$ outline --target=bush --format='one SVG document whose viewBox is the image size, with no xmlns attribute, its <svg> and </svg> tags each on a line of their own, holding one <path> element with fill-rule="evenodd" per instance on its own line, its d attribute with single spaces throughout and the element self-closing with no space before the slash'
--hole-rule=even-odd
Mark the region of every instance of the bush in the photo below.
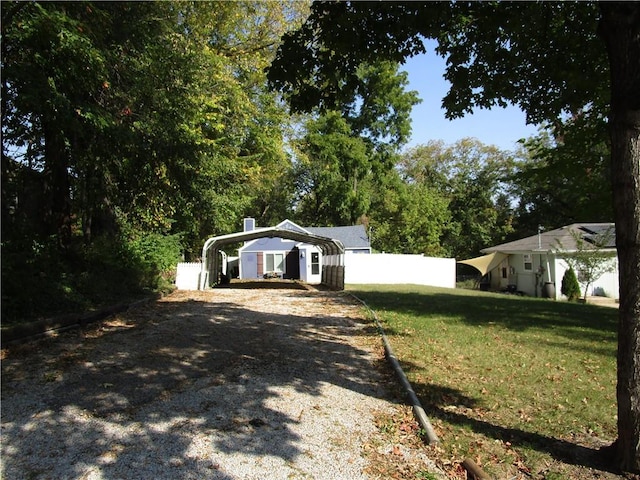
<svg viewBox="0 0 640 480">
<path fill-rule="evenodd" d="M 569 269 L 565 271 L 562 281 L 561 288 L 561 293 L 567 297 L 569 301 L 575 301 L 579 299 L 581 294 L 579 284 L 575 273 L 573 268 L 569 268 Z"/>
<path fill-rule="evenodd" d="M 162 235 L 153 233 L 145 235 L 132 240 L 128 244 L 130 259 L 142 276 L 142 281 L 145 287 L 155 290 L 165 290 L 172 282 L 172 272 L 175 276 L 175 268 L 181 257 L 181 239 L 180 235 Z"/>
<path fill-rule="evenodd" d="M 168 292 L 172 287 L 176 265 L 180 258 L 180 235 L 147 234 L 127 238 L 122 235 L 107 235 L 95 238 L 91 245 L 85 245 L 81 237 L 76 237 L 70 246 L 64 251 L 60 249 L 56 237 L 22 237 L 2 242 L 2 274 L 1 309 L 3 325 L 15 324 L 68 313 L 77 313 L 134 299 L 150 292 Z"/>
</svg>

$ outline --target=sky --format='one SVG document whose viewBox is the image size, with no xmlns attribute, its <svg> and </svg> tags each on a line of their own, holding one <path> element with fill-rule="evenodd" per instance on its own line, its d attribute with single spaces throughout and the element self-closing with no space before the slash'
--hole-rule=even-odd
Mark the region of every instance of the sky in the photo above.
<svg viewBox="0 0 640 480">
<path fill-rule="evenodd" d="M 517 107 L 500 108 L 496 107 L 490 110 L 475 110 L 473 114 L 468 114 L 463 118 L 450 121 L 445 118 L 445 113 L 441 106 L 442 100 L 448 91 L 450 85 L 443 77 L 445 66 L 445 60 L 434 53 L 432 47 L 427 44 L 428 52 L 408 59 L 399 69 L 408 72 L 409 85 L 406 90 L 416 90 L 423 102 L 413 107 L 412 116 L 412 137 L 406 148 L 426 143 L 431 140 L 442 140 L 448 145 L 466 137 L 474 137 L 488 145 L 494 145 L 504 150 L 515 150 L 519 139 L 537 135 L 537 127 L 533 125 L 526 125 L 525 114 Z"/>
</svg>

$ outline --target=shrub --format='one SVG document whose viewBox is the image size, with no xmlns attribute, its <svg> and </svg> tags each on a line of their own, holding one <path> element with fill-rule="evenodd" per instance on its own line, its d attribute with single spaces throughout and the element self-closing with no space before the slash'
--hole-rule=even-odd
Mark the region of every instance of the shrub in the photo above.
<svg viewBox="0 0 640 480">
<path fill-rule="evenodd" d="M 154 290 L 164 290 L 171 282 L 171 273 L 175 271 L 176 264 L 180 261 L 181 253 L 181 239 L 180 235 L 164 235 L 153 233 L 135 238 L 128 243 L 129 253 L 133 262 L 142 276 L 144 286 Z"/>
<path fill-rule="evenodd" d="M 564 274 L 561 285 L 561 293 L 567 297 L 569 301 L 576 301 L 581 296 L 579 284 L 575 273 L 573 268 L 569 268 Z"/>
<path fill-rule="evenodd" d="M 180 261 L 180 235 L 165 236 L 155 233 L 137 236 L 111 235 L 96 237 L 90 245 L 85 245 L 81 237 L 76 237 L 70 246 L 62 252 L 55 237 L 22 237 L 2 242 L 2 273 L 1 310 L 3 325 L 26 322 L 67 313 L 76 313 L 137 298 L 150 291 L 165 292 L 172 290 L 176 264 Z"/>
</svg>

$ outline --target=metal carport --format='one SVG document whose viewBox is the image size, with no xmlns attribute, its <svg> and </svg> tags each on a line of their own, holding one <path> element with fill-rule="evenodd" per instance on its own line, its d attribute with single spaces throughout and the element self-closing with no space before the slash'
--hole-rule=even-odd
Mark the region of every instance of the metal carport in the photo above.
<svg viewBox="0 0 640 480">
<path fill-rule="evenodd" d="M 199 289 L 203 290 L 210 287 L 217 281 L 217 274 L 220 270 L 219 258 L 218 254 L 222 246 L 229 244 L 248 241 L 263 237 L 279 238 L 301 242 L 318 246 L 323 253 L 322 268 L 322 284 L 336 290 L 344 290 L 344 245 L 338 240 L 308 233 L 275 227 L 268 227 L 209 238 L 204 244 L 202 252 L 202 267 L 199 282 Z"/>
</svg>

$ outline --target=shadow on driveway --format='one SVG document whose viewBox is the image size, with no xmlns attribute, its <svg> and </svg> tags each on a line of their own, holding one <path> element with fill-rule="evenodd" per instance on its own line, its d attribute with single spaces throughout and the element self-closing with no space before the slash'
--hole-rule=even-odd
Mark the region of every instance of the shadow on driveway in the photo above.
<svg viewBox="0 0 640 480">
<path fill-rule="evenodd" d="M 104 479 L 127 478 L 227 478 L 210 452 L 242 453 L 256 459 L 276 456 L 289 463 L 302 454 L 299 435 L 292 430 L 300 421 L 299 415 L 286 414 L 271 405 L 287 389 L 315 397 L 323 395 L 324 385 L 331 384 L 368 397 L 389 399 L 372 367 L 371 354 L 342 340 L 346 336 L 375 335 L 374 328 L 364 328 L 349 318 L 311 313 L 281 314 L 260 312 L 234 302 L 184 301 L 162 301 L 138 308 L 90 330 L 69 332 L 55 339 L 17 348 L 2 363 L 2 391 L 3 475 L 7 478 L 79 478 L 92 471 Z M 331 296 L 316 292 L 286 293 L 282 295 L 323 295 L 330 304 Z M 199 435 L 202 445 L 194 447 L 194 437 Z M 210 453 L 201 457 L 193 448 Z M 301 415 L 305 405 L 296 410 Z"/>
</svg>

